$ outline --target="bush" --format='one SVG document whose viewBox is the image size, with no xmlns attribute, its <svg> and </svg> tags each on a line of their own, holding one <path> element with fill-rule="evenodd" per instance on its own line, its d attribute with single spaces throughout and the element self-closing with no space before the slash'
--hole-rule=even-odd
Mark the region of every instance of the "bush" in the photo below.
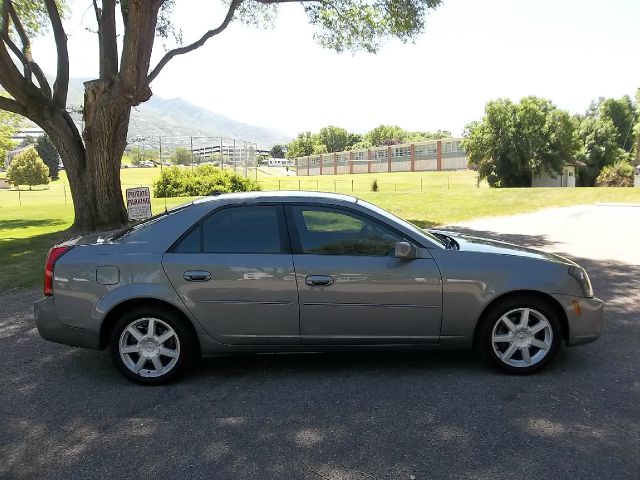
<svg viewBox="0 0 640 480">
<path fill-rule="evenodd" d="M 603 167 L 595 182 L 595 186 L 620 187 L 629 187 L 633 186 L 634 167 L 622 159 L 613 164 Z"/>
<path fill-rule="evenodd" d="M 159 178 L 153 183 L 154 197 L 205 196 L 220 193 L 226 193 L 252 191 L 260 190 L 259 185 L 255 181 L 219 169 L 210 165 L 204 165 L 193 169 L 176 167 L 164 169 Z"/>
<path fill-rule="evenodd" d="M 23 185 L 29 185 L 30 189 L 34 185 L 45 185 L 49 183 L 49 169 L 38 155 L 37 151 L 32 146 L 15 155 L 12 160 L 6 175 L 8 181 L 16 186 Z"/>
</svg>

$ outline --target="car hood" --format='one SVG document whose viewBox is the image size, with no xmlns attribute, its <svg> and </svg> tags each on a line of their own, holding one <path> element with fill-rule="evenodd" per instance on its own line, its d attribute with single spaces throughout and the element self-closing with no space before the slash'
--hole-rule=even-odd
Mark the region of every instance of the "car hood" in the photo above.
<svg viewBox="0 0 640 480">
<path fill-rule="evenodd" d="M 439 234 L 443 234 L 452 238 L 458 243 L 459 250 L 495 254 L 525 257 L 569 265 L 578 265 L 571 261 L 561 256 L 544 252 L 534 249 L 513 244 L 506 242 L 489 239 L 456 232 L 437 230 L 430 230 L 431 233 Z"/>
</svg>

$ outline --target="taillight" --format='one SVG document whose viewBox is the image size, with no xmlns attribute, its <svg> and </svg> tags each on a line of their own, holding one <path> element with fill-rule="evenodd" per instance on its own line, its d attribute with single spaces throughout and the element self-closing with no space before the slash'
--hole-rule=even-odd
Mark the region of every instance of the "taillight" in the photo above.
<svg viewBox="0 0 640 480">
<path fill-rule="evenodd" d="M 57 260 L 64 254 L 72 248 L 71 246 L 62 246 L 60 247 L 54 247 L 49 250 L 47 257 L 45 266 L 44 285 L 44 296 L 53 296 L 53 277 L 54 267 Z"/>
</svg>

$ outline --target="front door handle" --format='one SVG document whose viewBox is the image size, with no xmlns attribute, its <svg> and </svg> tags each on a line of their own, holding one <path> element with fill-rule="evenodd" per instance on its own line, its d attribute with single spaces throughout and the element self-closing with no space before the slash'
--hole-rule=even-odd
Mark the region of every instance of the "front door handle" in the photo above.
<svg viewBox="0 0 640 480">
<path fill-rule="evenodd" d="M 185 271 L 183 277 L 186 281 L 193 281 L 200 282 L 209 281 L 212 276 L 210 272 L 206 271 Z"/>
<path fill-rule="evenodd" d="M 311 286 L 329 286 L 334 283 L 334 279 L 332 276 L 324 275 L 310 275 L 305 278 L 306 285 Z"/>
</svg>

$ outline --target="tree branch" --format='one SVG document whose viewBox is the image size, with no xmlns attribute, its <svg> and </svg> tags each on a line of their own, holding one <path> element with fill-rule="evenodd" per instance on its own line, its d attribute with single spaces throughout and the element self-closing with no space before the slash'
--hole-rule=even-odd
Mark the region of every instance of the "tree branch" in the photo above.
<svg viewBox="0 0 640 480">
<path fill-rule="evenodd" d="M 222 23 L 216 28 L 208 31 L 198 40 L 188 45 L 171 50 L 165 54 L 160 61 L 150 73 L 146 79 L 149 84 L 157 77 L 160 72 L 173 57 L 187 53 L 199 48 L 210 38 L 220 33 L 225 30 L 233 18 L 234 14 L 236 10 L 243 0 L 232 0 L 227 13 Z M 262 0 L 266 2 L 270 0 Z"/>
<path fill-rule="evenodd" d="M 14 113 L 27 117 L 27 109 L 15 101 L 15 100 L 0 96 L 0 110 L 8 111 Z"/>
<path fill-rule="evenodd" d="M 97 22 L 100 23 L 101 19 L 101 11 L 97 4 L 97 0 L 93 0 L 93 6 Z"/>
<path fill-rule="evenodd" d="M 37 111 L 42 108 L 47 100 L 43 95 L 41 90 L 25 78 L 18 68 L 14 60 L 7 49 L 7 45 L 3 38 L 0 42 L 0 85 L 20 104 L 29 108 L 29 110 Z"/>
<path fill-rule="evenodd" d="M 103 0 L 102 5 L 103 7 L 100 13 L 95 0 L 94 4 L 98 21 L 98 30 L 100 53 L 100 79 L 106 80 L 113 78 L 118 71 L 118 53 L 115 12 L 115 0 Z"/>
<path fill-rule="evenodd" d="M 29 68 L 29 72 L 34 74 L 37 80 L 43 95 L 49 99 L 51 98 L 51 88 L 43 72 L 39 66 L 34 60 L 31 51 L 31 46 L 29 38 L 23 26 L 21 21 L 14 8 L 12 2 L 8 2 L 8 11 L 15 28 L 22 44 L 22 52 Z M 31 78 L 25 74 L 27 80 L 31 81 Z"/>
<path fill-rule="evenodd" d="M 53 102 L 63 109 L 66 105 L 69 79 L 69 60 L 67 44 L 67 39 L 55 1 L 56 0 L 45 0 L 47 11 L 50 19 L 55 40 L 58 58 L 57 61 L 57 72 L 53 90 Z"/>
<path fill-rule="evenodd" d="M 24 76 L 27 81 L 31 81 L 31 70 L 28 62 L 26 58 L 22 52 L 18 47 L 11 39 L 8 34 L 3 37 L 3 41 L 6 43 L 9 48 L 18 59 L 23 65 L 24 69 Z"/>
</svg>

